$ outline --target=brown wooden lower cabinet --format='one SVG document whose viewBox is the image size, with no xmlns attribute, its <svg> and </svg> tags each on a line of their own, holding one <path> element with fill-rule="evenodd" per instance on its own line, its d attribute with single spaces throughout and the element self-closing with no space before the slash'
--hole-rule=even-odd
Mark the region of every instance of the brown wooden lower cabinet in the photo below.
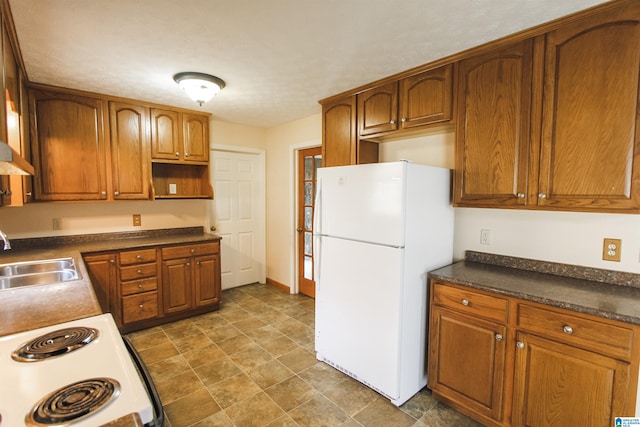
<svg viewBox="0 0 640 427">
<path fill-rule="evenodd" d="M 192 244 L 170 245 L 95 254 L 85 254 L 83 258 L 98 299 L 104 312 L 111 312 L 122 333 L 126 333 L 217 309 L 221 300 L 221 271 L 218 242 L 205 242 Z"/>
<path fill-rule="evenodd" d="M 615 417 L 635 417 L 640 357 L 640 327 L 633 325 L 437 281 L 432 281 L 428 362 L 428 386 L 436 397 L 487 426 L 613 426 Z"/>
</svg>

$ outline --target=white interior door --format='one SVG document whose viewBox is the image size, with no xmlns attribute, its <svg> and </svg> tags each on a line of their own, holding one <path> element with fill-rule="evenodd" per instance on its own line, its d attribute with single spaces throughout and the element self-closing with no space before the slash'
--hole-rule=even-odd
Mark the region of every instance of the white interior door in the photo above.
<svg viewBox="0 0 640 427">
<path fill-rule="evenodd" d="M 210 223 L 214 233 L 222 237 L 221 248 L 222 290 L 265 280 L 265 273 L 261 267 L 264 263 L 264 156 L 257 153 L 235 152 L 224 150 L 218 150 L 214 148 L 211 153 L 211 178 L 214 191 L 214 198 L 210 212 Z"/>
</svg>

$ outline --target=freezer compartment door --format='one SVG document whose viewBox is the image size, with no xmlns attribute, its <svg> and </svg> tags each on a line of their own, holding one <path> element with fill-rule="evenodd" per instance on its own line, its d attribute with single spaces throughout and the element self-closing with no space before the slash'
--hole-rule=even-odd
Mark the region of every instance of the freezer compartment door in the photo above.
<svg viewBox="0 0 640 427">
<path fill-rule="evenodd" d="M 327 362 L 392 399 L 399 396 L 399 359 L 400 331 L 401 269 L 403 253 L 402 249 L 331 238 L 322 237 L 319 276 L 316 293 L 316 350 L 319 359 Z"/>
<path fill-rule="evenodd" d="M 322 168 L 318 169 L 318 180 L 316 206 L 316 215 L 320 216 L 314 231 L 320 234 L 394 246 L 404 246 L 404 210 L 405 162 L 395 162 L 393 163 L 370 164 L 353 166 Z"/>
</svg>

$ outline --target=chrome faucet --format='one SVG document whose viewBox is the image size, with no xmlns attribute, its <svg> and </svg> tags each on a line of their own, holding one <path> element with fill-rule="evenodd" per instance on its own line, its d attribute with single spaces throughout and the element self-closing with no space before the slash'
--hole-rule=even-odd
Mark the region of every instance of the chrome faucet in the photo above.
<svg viewBox="0 0 640 427">
<path fill-rule="evenodd" d="M 11 245 L 6 234 L 0 230 L 0 239 L 1 237 L 4 242 L 4 245 L 3 250 L 9 250 L 11 249 Z"/>
</svg>

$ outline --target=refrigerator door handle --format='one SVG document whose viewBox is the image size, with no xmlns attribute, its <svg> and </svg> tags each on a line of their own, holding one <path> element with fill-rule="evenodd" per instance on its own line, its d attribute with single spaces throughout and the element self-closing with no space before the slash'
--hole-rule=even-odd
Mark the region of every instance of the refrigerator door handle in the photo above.
<svg viewBox="0 0 640 427">
<path fill-rule="evenodd" d="M 320 177 L 316 181 L 316 191 L 314 203 L 313 232 L 313 244 L 312 248 L 313 260 L 313 275 L 317 291 L 320 285 L 321 241 L 321 209 L 322 181 Z"/>
</svg>

